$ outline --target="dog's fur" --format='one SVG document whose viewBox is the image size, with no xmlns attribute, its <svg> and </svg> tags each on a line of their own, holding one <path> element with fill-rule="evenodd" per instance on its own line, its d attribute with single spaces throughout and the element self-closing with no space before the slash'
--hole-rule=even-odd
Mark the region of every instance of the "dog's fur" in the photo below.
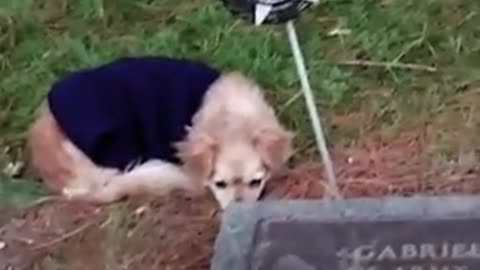
<svg viewBox="0 0 480 270">
<path fill-rule="evenodd" d="M 107 203 L 116 201 L 125 196 L 147 193 L 161 195 L 175 188 L 185 189 L 194 192 L 202 191 L 202 186 L 208 186 L 223 209 L 234 201 L 253 201 L 258 199 L 267 181 L 278 173 L 289 157 L 291 152 L 292 133 L 283 128 L 277 119 L 273 110 L 266 102 L 258 85 L 237 72 L 223 74 L 211 85 L 204 98 L 200 109 L 193 118 L 186 137 L 182 142 L 174 142 L 183 167 L 160 160 L 151 160 L 125 171 L 109 168 L 103 168 L 95 164 L 76 147 L 62 132 L 49 109 L 48 104 L 42 106 L 38 117 L 31 126 L 28 135 L 28 145 L 31 166 L 44 181 L 49 188 L 71 199 L 80 199 L 98 203 Z"/>
</svg>

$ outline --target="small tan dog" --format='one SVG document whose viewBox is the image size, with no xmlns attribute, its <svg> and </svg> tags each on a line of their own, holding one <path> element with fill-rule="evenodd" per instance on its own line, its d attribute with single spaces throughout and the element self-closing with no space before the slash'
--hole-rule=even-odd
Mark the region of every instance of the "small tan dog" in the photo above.
<svg viewBox="0 0 480 270">
<path fill-rule="evenodd" d="M 149 194 L 162 195 L 174 189 L 178 188 L 197 193 L 202 191 L 204 186 L 209 188 L 222 208 L 226 208 L 232 201 L 253 201 L 258 200 L 267 182 L 281 170 L 291 153 L 292 133 L 282 127 L 276 117 L 273 109 L 266 102 L 258 85 L 237 72 L 223 73 L 211 84 L 203 98 L 200 108 L 194 115 L 183 140 L 172 143 L 181 162 L 177 164 L 159 159 L 151 159 L 124 170 L 98 165 L 72 142 L 62 130 L 47 102 L 42 107 L 28 134 L 28 145 L 31 166 L 48 187 L 68 198 L 83 200 L 96 203 L 110 203 L 129 195 Z"/>
</svg>

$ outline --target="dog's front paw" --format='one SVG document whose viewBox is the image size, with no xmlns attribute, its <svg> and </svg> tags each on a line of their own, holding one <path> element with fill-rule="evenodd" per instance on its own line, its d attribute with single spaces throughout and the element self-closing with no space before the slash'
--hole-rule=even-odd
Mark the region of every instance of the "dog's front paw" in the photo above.
<svg viewBox="0 0 480 270">
<path fill-rule="evenodd" d="M 63 188 L 62 193 L 63 196 L 70 200 L 72 200 L 82 198 L 88 195 L 90 191 L 89 190 L 88 188 L 83 187 L 79 187 L 71 188 L 73 187 L 69 187 L 67 188 Z"/>
<path fill-rule="evenodd" d="M 93 190 L 85 188 L 65 188 L 61 191 L 63 195 L 67 200 L 80 201 L 97 204 L 108 204 L 116 201 L 122 199 L 121 194 L 116 192 L 109 187 L 107 182 L 106 186 L 98 187 Z"/>
</svg>

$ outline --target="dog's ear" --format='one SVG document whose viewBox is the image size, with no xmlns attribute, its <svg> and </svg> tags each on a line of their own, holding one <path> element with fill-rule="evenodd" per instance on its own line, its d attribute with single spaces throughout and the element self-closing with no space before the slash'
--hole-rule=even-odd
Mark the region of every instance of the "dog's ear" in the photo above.
<svg viewBox="0 0 480 270">
<path fill-rule="evenodd" d="M 254 133 L 253 139 L 253 143 L 255 147 L 266 164 L 273 169 L 276 169 L 280 167 L 290 158 L 292 151 L 292 142 L 294 135 L 292 132 L 286 130 L 279 127 L 264 127 L 266 128 L 261 128 Z"/>
<path fill-rule="evenodd" d="M 183 163 L 186 170 L 196 178 L 202 181 L 207 179 L 210 175 L 213 169 L 213 164 L 216 152 L 217 152 L 217 144 L 213 138 L 207 134 L 203 133 L 191 132 L 187 137 L 185 141 L 179 142 L 174 145 L 178 152 L 177 156 L 180 158 Z"/>
</svg>

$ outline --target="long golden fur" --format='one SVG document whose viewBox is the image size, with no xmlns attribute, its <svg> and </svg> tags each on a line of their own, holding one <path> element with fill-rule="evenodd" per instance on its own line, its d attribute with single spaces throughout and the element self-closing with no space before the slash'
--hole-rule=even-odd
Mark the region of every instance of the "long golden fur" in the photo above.
<svg viewBox="0 0 480 270">
<path fill-rule="evenodd" d="M 100 167 L 95 164 L 78 149 L 64 134 L 58 126 L 46 103 L 43 105 L 36 120 L 31 125 L 28 135 L 28 146 L 32 168 L 44 181 L 50 189 L 72 199 L 79 199 L 99 203 L 109 203 L 129 195 L 150 193 L 161 195 L 175 188 L 185 189 L 191 192 L 201 192 L 204 186 L 208 186 L 223 209 L 233 201 L 257 200 L 266 184 L 284 165 L 291 153 L 292 134 L 281 126 L 275 115 L 274 110 L 266 102 L 258 85 L 237 72 L 223 74 L 209 89 L 199 110 L 192 120 L 192 124 L 184 141 L 172 142 L 178 150 L 178 155 L 184 166 L 179 166 L 160 160 L 151 160 L 126 171 Z"/>
</svg>

